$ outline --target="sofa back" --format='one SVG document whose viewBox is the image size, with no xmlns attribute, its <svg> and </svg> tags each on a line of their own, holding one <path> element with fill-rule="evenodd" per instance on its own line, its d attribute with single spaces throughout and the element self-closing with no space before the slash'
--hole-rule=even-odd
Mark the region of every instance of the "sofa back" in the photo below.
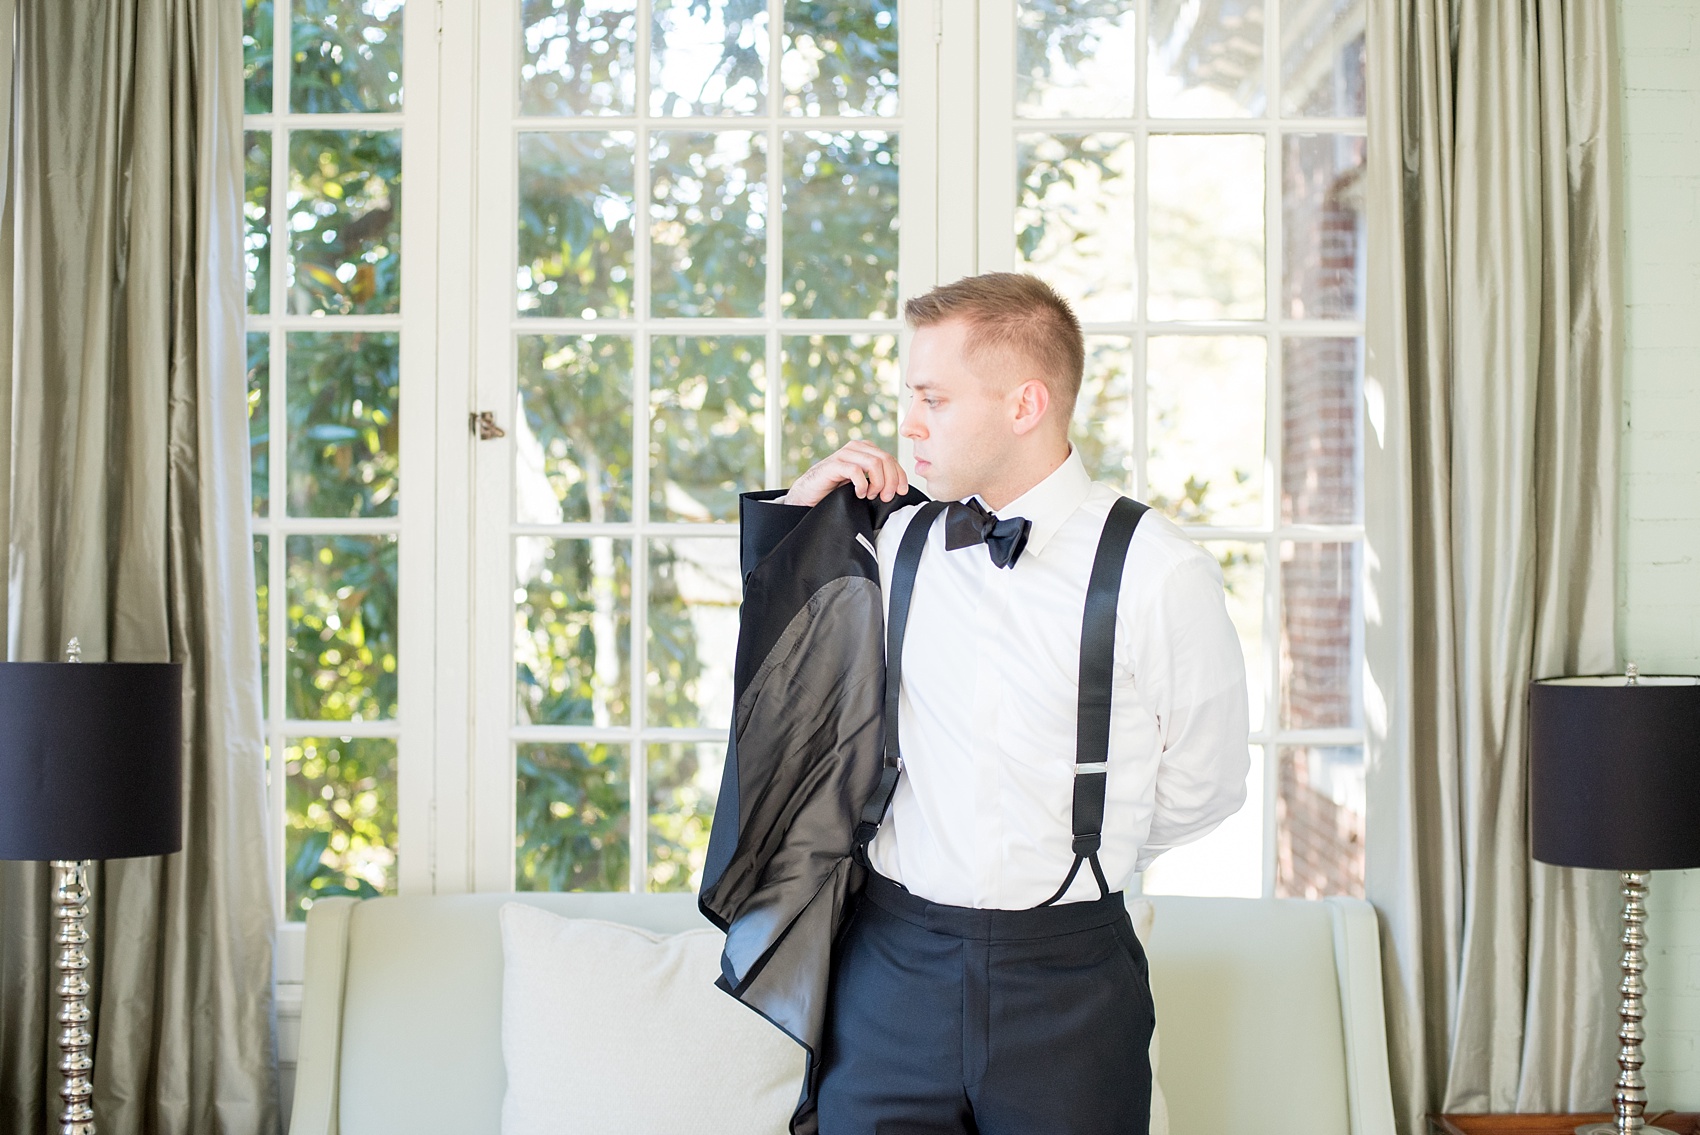
<svg viewBox="0 0 1700 1135">
<path fill-rule="evenodd" d="M 1173 1135 L 1200 1135 L 1241 1128 L 1269 1135 L 1389 1135 L 1393 1132 L 1374 914 L 1362 901 L 1158 898 L 1149 953 L 1161 1042 L 1159 1079 L 1167 1096 Z M 522 901 L 565 916 L 604 919 L 667 933 L 703 926 L 692 895 L 560 894 L 475 894 L 369 900 L 323 899 L 308 919 L 306 975 L 292 1135 L 498 1135 L 504 1082 L 500 1027 L 502 956 L 498 911 L 504 902 Z"/>
</svg>

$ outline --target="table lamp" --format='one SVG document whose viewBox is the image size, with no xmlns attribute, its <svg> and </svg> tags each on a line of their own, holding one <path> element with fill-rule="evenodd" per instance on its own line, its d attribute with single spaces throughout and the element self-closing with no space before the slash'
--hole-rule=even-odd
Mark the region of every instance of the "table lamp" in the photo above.
<svg viewBox="0 0 1700 1135">
<path fill-rule="evenodd" d="M 75 638 L 68 663 L 0 663 L 0 859 L 51 861 L 53 867 L 60 1027 L 63 1113 L 60 1135 L 95 1135 L 87 966 L 88 869 L 92 860 L 160 855 L 181 850 L 182 666 L 175 663 L 78 663 Z"/>
<path fill-rule="evenodd" d="M 1552 678 L 1533 682 L 1530 688 L 1529 801 L 1534 859 L 1554 865 L 1619 871 L 1623 900 L 1619 1075 L 1614 1104 L 1615 1122 L 1579 1126 L 1579 1134 L 1659 1135 L 1665 1129 L 1645 1126 L 1646 1093 L 1642 1067 L 1646 894 L 1650 870 L 1700 868 L 1700 682 L 1700 676 L 1640 676 L 1632 663 L 1624 675 Z"/>
</svg>

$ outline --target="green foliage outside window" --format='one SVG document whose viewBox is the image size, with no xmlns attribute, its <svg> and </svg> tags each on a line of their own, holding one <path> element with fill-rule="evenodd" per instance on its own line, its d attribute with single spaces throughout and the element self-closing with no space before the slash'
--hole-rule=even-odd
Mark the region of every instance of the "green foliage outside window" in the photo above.
<svg viewBox="0 0 1700 1135">
<path fill-rule="evenodd" d="M 288 332 L 287 394 L 288 506 L 290 515 L 324 517 L 376 517 L 397 515 L 399 480 L 399 339 L 395 332 L 314 332 Z"/>
<path fill-rule="evenodd" d="M 393 718 L 397 711 L 396 598 L 397 570 L 395 537 L 338 534 L 334 536 L 288 536 L 286 543 L 287 610 L 286 619 L 286 714 L 298 720 L 377 720 Z"/>
<path fill-rule="evenodd" d="M 350 113 L 401 110 L 402 38 L 403 0 L 291 0 L 293 23 L 291 30 L 292 67 L 290 82 L 291 110 L 297 113 Z"/>
<path fill-rule="evenodd" d="M 244 62 L 245 112 L 251 114 L 265 114 L 273 111 L 274 13 L 272 0 L 242 0 L 244 17 L 243 30 Z"/>
<path fill-rule="evenodd" d="M 314 899 L 336 895 L 371 897 L 393 889 L 396 837 L 395 741 L 389 739 L 319 737 L 289 741 L 283 758 L 287 783 L 285 856 L 287 917 L 300 921 Z"/>
<path fill-rule="evenodd" d="M 288 306 L 293 314 L 389 314 L 399 310 L 400 254 L 401 133 L 397 131 L 302 130 L 289 134 L 290 204 L 289 217 L 291 270 Z"/>
</svg>

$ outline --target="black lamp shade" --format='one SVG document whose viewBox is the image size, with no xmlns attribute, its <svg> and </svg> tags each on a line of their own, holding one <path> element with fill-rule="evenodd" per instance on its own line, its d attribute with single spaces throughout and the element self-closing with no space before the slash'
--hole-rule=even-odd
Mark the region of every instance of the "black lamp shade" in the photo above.
<svg viewBox="0 0 1700 1135">
<path fill-rule="evenodd" d="M 1635 686 L 1620 676 L 1548 679 L 1531 683 L 1529 777 L 1533 856 L 1543 862 L 1563 866 L 1635 871 L 1700 868 L 1700 677 L 1641 676 Z"/>
<path fill-rule="evenodd" d="M 175 663 L 0 663 L 0 859 L 29 860 L 111 859 L 165 854 L 181 850 L 182 666 Z"/>
</svg>

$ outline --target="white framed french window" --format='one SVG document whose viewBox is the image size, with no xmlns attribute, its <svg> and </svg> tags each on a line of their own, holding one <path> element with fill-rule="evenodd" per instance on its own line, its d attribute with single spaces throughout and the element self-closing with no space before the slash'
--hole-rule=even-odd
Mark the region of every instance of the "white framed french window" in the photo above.
<svg viewBox="0 0 1700 1135">
<path fill-rule="evenodd" d="M 736 492 L 779 485 L 853 435 L 896 445 L 902 297 L 930 287 L 938 275 L 937 61 L 941 12 L 934 0 L 728 5 L 639 0 L 566 10 L 543 2 L 487 4 L 478 12 L 473 295 L 473 401 L 502 434 L 471 443 L 472 747 L 464 806 L 472 888 L 690 889 L 699 869 L 728 727 L 738 594 Z"/>
<path fill-rule="evenodd" d="M 1252 765 L 1247 806 L 1200 842 L 1166 853 L 1142 880 L 1149 893 L 1311 896 L 1362 892 L 1364 794 L 1363 227 L 1365 0 L 1240 0 L 1234 3 L 1127 0 L 1061 8 L 1034 0 L 985 0 L 979 7 L 978 270 L 1033 270 L 1075 302 L 1088 339 L 1088 371 L 1074 433 L 1094 474 L 1172 516 L 1222 564 L 1231 613 L 1244 643 L 1252 706 Z"/>
<path fill-rule="evenodd" d="M 315 894 L 430 890 L 428 821 L 432 738 L 430 700 L 435 624 L 401 617 L 433 605 L 435 320 L 437 40 L 435 6 L 373 0 L 338 11 L 293 0 L 246 0 L 245 11 L 249 392 L 258 614 L 261 622 L 269 801 L 280 897 L 277 974 L 285 1004 L 302 971 L 302 919 Z"/>
<path fill-rule="evenodd" d="M 970 272 L 1028 266 L 1079 302 L 1098 353 L 1083 435 L 1131 492 L 1170 508 L 1237 573 L 1235 599 L 1262 718 L 1253 734 L 1260 799 L 1212 840 L 1240 840 L 1237 893 L 1280 890 L 1282 782 L 1297 766 L 1349 813 L 1362 744 L 1361 263 L 1333 264 L 1331 282 L 1305 278 L 1289 228 L 1361 257 L 1349 232 L 1364 122 L 1353 101 L 1361 87 L 1362 0 L 1252 0 L 1231 6 L 1132 0 L 1080 9 L 1090 48 L 1058 71 L 1045 46 L 1081 32 L 1072 14 L 1006 0 L 772 0 L 758 12 L 720 2 L 472 0 L 247 0 L 250 68 L 250 199 L 255 427 L 270 752 L 287 756 L 306 738 L 394 748 L 387 781 L 356 759 L 338 784 L 302 752 L 300 779 L 335 810 L 387 792 L 394 818 L 359 858 L 327 846 L 320 885 L 413 893 L 551 885 L 688 886 L 723 735 L 735 533 L 732 489 L 785 484 L 809 449 L 862 431 L 897 447 L 902 299 Z M 389 480 L 383 507 L 316 508 L 295 433 L 358 434 L 372 422 L 321 421 L 289 398 L 318 381 L 309 356 L 334 369 L 340 336 L 387 337 L 391 430 L 350 464 L 367 487 Z M 1202 227 L 1257 246 L 1252 271 L 1220 297 L 1151 276 L 1189 187 L 1161 173 L 1214 142 L 1239 147 L 1243 176 L 1202 188 L 1233 197 Z M 1332 554 L 1336 583 L 1324 585 L 1334 704 L 1295 718 L 1294 562 Z M 521 753 L 577 797 L 541 800 L 532 818 L 585 820 L 566 875 L 515 865 Z M 394 546 L 388 624 L 359 665 L 328 656 L 350 624 L 325 617 Z M 1320 464 L 1295 461 L 1294 374 L 1322 369 L 1328 413 L 1348 402 L 1342 449 Z M 610 496 L 593 516 L 579 444 L 537 416 L 579 405 L 606 379 L 616 390 L 594 460 Z M 334 180 L 295 141 L 388 137 L 391 175 Z M 1244 491 L 1223 503 L 1180 474 L 1248 397 L 1262 405 L 1218 451 Z M 521 562 L 538 571 L 564 546 L 599 558 L 580 594 L 553 584 L 516 606 Z M 1178 75 L 1188 43 L 1208 62 L 1252 59 L 1260 106 Z M 1045 244 L 1047 227 L 1082 202 L 1044 196 L 1084 175 L 1110 214 L 1069 230 L 1075 260 Z M 271 799 L 285 873 L 313 828 L 280 774 Z M 405 185 L 407 203 L 376 245 L 325 242 L 325 216 L 365 230 Z M 317 591 L 289 571 L 290 546 L 307 563 L 331 540 L 373 543 L 365 559 L 337 551 Z M 1308 504 L 1289 482 L 1297 470 L 1349 480 L 1350 506 Z M 1210 374 L 1227 391 L 1201 416 L 1162 375 Z M 310 238 L 341 251 L 317 294 L 295 271 Z M 304 103 L 291 84 L 335 73 L 353 85 Z M 279 976 L 299 974 L 299 922 L 285 919 Z M 1090 153 L 1045 153 L 1056 139 L 1097 139 Z M 1069 78 L 1086 67 L 1092 99 L 1070 103 Z M 1121 258 L 1121 299 L 1093 272 Z M 583 793 L 593 783 L 625 811 L 614 817 Z M 582 685 L 576 708 L 538 679 Z M 479 441 L 472 423 L 484 411 L 504 436 Z M 1207 22 L 1230 7 L 1241 22 L 1227 34 Z M 694 375 L 684 349 L 708 350 Z M 570 615 L 542 627 L 543 606 Z"/>
</svg>

